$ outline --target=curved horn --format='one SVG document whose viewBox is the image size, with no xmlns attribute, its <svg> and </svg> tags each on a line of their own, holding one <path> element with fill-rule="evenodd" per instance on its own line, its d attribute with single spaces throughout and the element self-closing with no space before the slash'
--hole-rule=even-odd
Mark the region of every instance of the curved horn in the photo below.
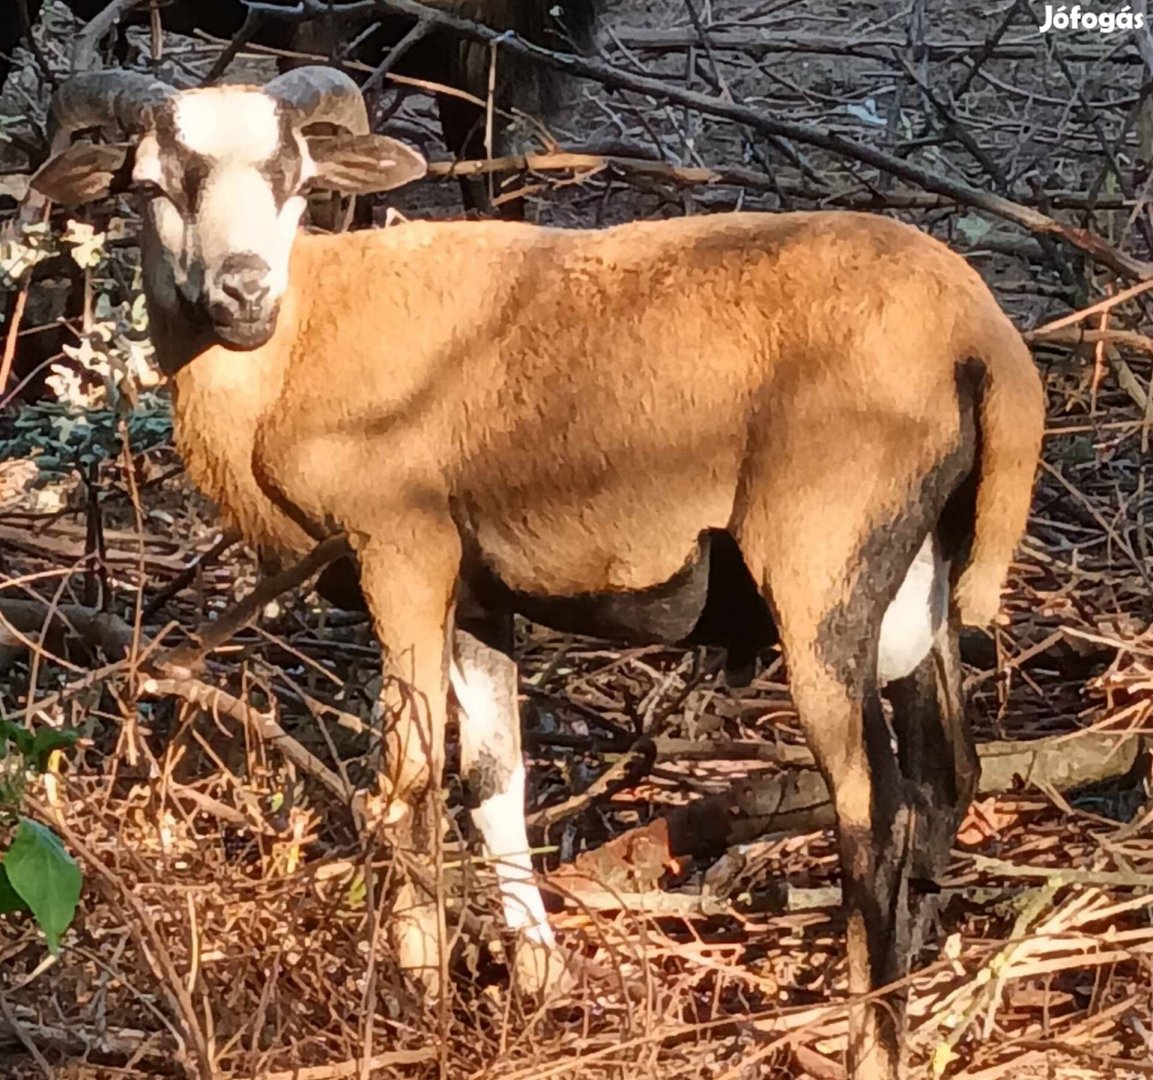
<svg viewBox="0 0 1153 1080">
<path fill-rule="evenodd" d="M 334 68 L 321 65 L 308 65 L 291 70 L 277 77 L 265 85 L 264 90 L 296 115 L 300 127 L 322 122 L 339 126 L 354 134 L 367 134 L 370 130 L 368 113 L 359 87 L 350 77 Z"/>
<path fill-rule="evenodd" d="M 151 126 L 157 111 L 177 92 L 174 87 L 143 73 L 116 70 L 76 74 L 63 83 L 54 96 L 51 109 L 51 120 L 58 134 L 65 135 L 79 130 L 115 122 L 127 132 L 137 133 Z"/>
</svg>

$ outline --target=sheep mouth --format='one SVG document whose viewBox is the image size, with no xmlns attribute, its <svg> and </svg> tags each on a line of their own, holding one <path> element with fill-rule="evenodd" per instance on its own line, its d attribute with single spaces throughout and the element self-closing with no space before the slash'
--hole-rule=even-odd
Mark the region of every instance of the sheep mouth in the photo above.
<svg viewBox="0 0 1153 1080">
<path fill-rule="evenodd" d="M 223 345 L 230 348 L 243 351 L 255 349 L 267 343 L 274 334 L 276 327 L 276 318 L 274 313 L 271 317 L 252 319 L 242 319 L 234 317 L 228 320 L 213 319 L 213 329 L 216 336 Z"/>
</svg>

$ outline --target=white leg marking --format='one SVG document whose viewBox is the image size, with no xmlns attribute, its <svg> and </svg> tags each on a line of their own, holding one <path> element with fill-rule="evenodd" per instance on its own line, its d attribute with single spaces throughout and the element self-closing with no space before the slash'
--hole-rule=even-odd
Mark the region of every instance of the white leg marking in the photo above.
<svg viewBox="0 0 1153 1080">
<path fill-rule="evenodd" d="M 534 881 L 524 812 L 526 776 L 520 748 L 520 733 L 516 699 L 515 670 L 509 660 L 482 646 L 485 663 L 472 662 L 472 657 L 458 657 L 449 669 L 453 688 L 464 714 L 461 724 L 462 770 L 465 777 L 481 785 L 482 802 L 472 813 L 473 820 L 482 837 L 487 854 L 494 859 L 506 922 L 511 929 L 523 932 L 529 940 L 552 946 L 555 941 L 540 893 Z M 508 669 L 496 671 L 487 660 L 497 657 Z"/>
<path fill-rule="evenodd" d="M 878 680 L 883 685 L 910 675 L 930 652 L 935 638 L 945 618 L 948 604 L 948 567 L 942 559 L 934 536 L 929 533 L 914 559 L 896 596 L 885 613 L 880 631 L 878 655 Z"/>
<path fill-rule="evenodd" d="M 505 919 L 511 930 L 524 931 L 530 940 L 551 944 L 554 940 L 539 890 L 534 881 L 528 841 L 524 820 L 525 772 L 523 764 L 519 764 L 509 780 L 507 789 L 485 800 L 472 816 L 485 839 L 485 845 L 491 857 L 501 860 L 495 864 L 500 885 Z"/>
</svg>

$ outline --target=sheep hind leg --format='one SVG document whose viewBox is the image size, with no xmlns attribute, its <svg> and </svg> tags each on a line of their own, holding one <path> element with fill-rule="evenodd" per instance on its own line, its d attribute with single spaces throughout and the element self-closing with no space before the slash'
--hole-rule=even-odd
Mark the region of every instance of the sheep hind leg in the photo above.
<svg viewBox="0 0 1153 1080">
<path fill-rule="evenodd" d="M 965 715 L 959 649 L 959 631 L 955 614 L 948 615 L 938 632 L 931 651 L 912 674 L 887 686 L 886 693 L 893 707 L 893 724 L 901 768 L 911 790 L 915 808 L 909 888 L 910 931 L 909 954 L 915 956 L 939 934 L 939 895 L 937 883 L 946 866 L 960 822 L 976 791 L 980 769 L 975 743 Z"/>
<path fill-rule="evenodd" d="M 831 666 L 816 642 L 789 635 L 784 638 L 792 692 L 807 738 L 832 793 L 837 820 L 844 906 L 847 912 L 846 944 L 850 995 L 859 998 L 901 980 L 907 972 L 911 924 L 904 896 L 908 873 L 906 858 L 912 847 L 911 812 L 875 684 L 856 687 Z M 893 1080 L 901 1074 L 900 1049 L 904 1004 L 901 990 L 855 1005 L 850 1011 L 849 1073 L 856 1080 Z"/>
<path fill-rule="evenodd" d="M 847 913 L 846 942 L 850 996 L 860 999 L 850 1007 L 849 1075 L 856 1080 L 893 1080 L 902 1075 L 901 1045 L 904 1022 L 904 992 L 898 987 L 878 996 L 875 992 L 900 981 L 907 973 L 911 926 L 906 895 L 913 812 L 882 708 L 877 672 L 879 636 L 886 598 L 895 594 L 902 567 L 916 550 L 911 526 L 890 542 L 862 545 L 857 530 L 830 519 L 821 509 L 829 495 L 812 486 L 813 506 L 802 505 L 794 493 L 790 532 L 771 527 L 768 514 L 747 522 L 740 541 L 751 571 L 764 583 L 778 620 L 793 698 L 805 735 L 829 787 L 836 815 L 844 902 Z M 852 520 L 876 520 L 880 511 L 862 509 Z M 817 535 L 827 542 L 817 545 L 796 538 Z M 767 506 L 781 504 L 766 496 Z"/>
<path fill-rule="evenodd" d="M 513 621 L 507 615 L 457 625 L 450 678 L 460 709 L 461 769 L 472 804 L 471 814 L 497 878 L 506 925 L 517 937 L 513 978 L 520 991 L 536 996 L 564 990 L 570 974 L 549 924 L 540 892 L 534 881 L 525 817 L 525 777 L 517 699 L 517 668 L 511 654 Z"/>
</svg>

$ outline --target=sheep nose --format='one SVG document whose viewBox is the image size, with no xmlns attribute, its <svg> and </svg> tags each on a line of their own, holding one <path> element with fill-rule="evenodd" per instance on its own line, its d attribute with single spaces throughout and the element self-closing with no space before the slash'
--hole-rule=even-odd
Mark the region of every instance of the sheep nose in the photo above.
<svg viewBox="0 0 1153 1080">
<path fill-rule="evenodd" d="M 265 260 L 254 254 L 231 255 L 222 266 L 217 277 L 217 286 L 220 293 L 230 302 L 226 305 L 222 304 L 216 306 L 232 308 L 227 314 L 244 322 L 260 316 L 270 291 L 266 280 L 271 269 Z"/>
<path fill-rule="evenodd" d="M 268 295 L 269 289 L 264 283 L 263 275 L 253 271 L 245 271 L 238 275 L 221 279 L 221 289 L 224 294 L 242 307 L 249 306 L 255 306 Z"/>
</svg>

